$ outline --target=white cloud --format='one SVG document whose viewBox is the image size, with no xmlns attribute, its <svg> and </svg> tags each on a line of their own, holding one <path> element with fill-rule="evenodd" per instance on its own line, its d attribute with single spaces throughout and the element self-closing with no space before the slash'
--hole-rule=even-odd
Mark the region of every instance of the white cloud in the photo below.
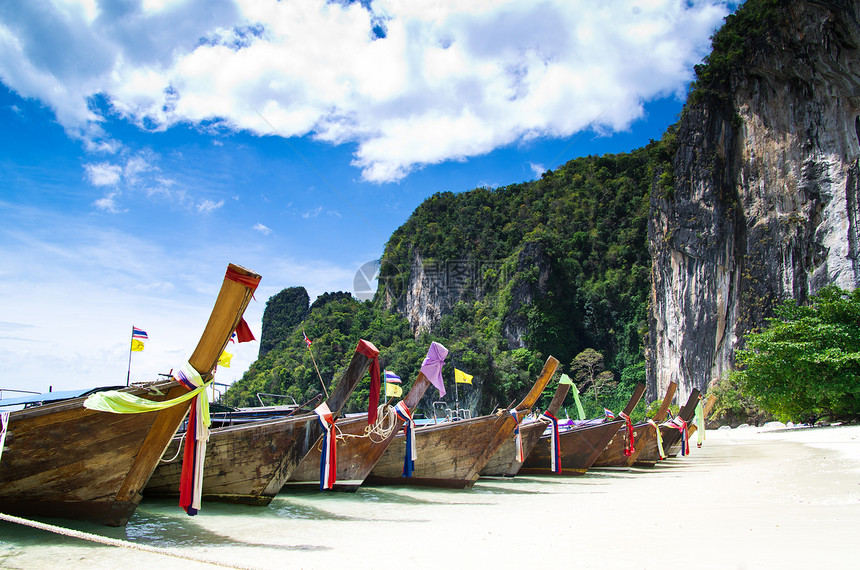
<svg viewBox="0 0 860 570">
<path fill-rule="evenodd" d="M 307 219 L 315 218 L 319 216 L 323 212 L 324 208 L 321 206 L 319 206 L 314 209 L 307 211 L 301 214 L 302 218 Z"/>
<path fill-rule="evenodd" d="M 266 226 L 261 223 L 258 223 L 253 226 L 254 230 L 259 232 L 263 234 L 264 235 L 268 235 L 274 231 L 270 228 Z"/>
<path fill-rule="evenodd" d="M 542 164 L 533 163 L 529 163 L 529 166 L 535 178 L 539 178 L 543 173 L 547 171 L 546 167 Z"/>
<path fill-rule="evenodd" d="M 590 0 L 488 0 L 465 3 L 458 0 L 374 1 L 369 10 L 356 2 L 245 0 L 193 0 L 172 3 L 153 1 L 123 9 L 90 2 L 44 8 L 28 1 L 0 8 L 0 78 L 23 96 L 37 98 L 51 106 L 66 129 L 97 144 L 108 145 L 89 97 L 103 93 L 114 109 L 145 129 L 156 130 L 188 122 L 216 129 L 241 129 L 268 136 L 274 130 L 283 137 L 311 135 L 333 143 L 357 143 L 354 162 L 368 181 L 394 181 L 425 165 L 479 155 L 508 144 L 540 136 L 565 137 L 585 128 L 607 131 L 623 130 L 642 115 L 643 101 L 676 93 L 682 96 L 694 65 L 707 53 L 710 36 L 728 10 L 720 0 L 621 0 L 597 3 Z M 372 29 L 382 24 L 386 37 L 376 38 Z"/>
<path fill-rule="evenodd" d="M 197 211 L 202 214 L 208 214 L 220 208 L 224 205 L 224 201 L 220 200 L 217 202 L 210 200 L 206 199 L 201 202 L 197 205 Z"/>
<path fill-rule="evenodd" d="M 120 208 L 117 202 L 117 197 L 121 194 L 115 191 L 107 194 L 103 197 L 94 201 L 93 204 L 97 209 L 114 214 L 127 211 Z"/>
<path fill-rule="evenodd" d="M 85 172 L 87 180 L 95 186 L 115 186 L 119 183 L 122 173 L 122 168 L 114 164 L 104 162 L 95 164 L 84 164 Z"/>
</svg>

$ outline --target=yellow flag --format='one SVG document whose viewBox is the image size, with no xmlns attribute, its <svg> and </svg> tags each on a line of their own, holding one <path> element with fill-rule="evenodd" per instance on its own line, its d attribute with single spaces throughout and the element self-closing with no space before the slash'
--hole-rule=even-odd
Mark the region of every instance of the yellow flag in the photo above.
<svg viewBox="0 0 860 570">
<path fill-rule="evenodd" d="M 399 385 L 391 383 L 386 383 L 386 397 L 402 397 L 402 389 Z"/>
<path fill-rule="evenodd" d="M 225 351 L 221 355 L 218 360 L 218 365 L 225 367 L 230 367 L 230 364 L 233 354 L 229 353 Z"/>
<path fill-rule="evenodd" d="M 131 344 L 131 351 L 134 352 L 143 351 L 144 349 L 144 343 L 140 340 L 136 339 L 132 339 Z"/>
<path fill-rule="evenodd" d="M 472 383 L 473 375 L 466 374 L 466 373 L 460 370 L 455 368 L 455 383 L 463 383 L 470 384 Z"/>
</svg>

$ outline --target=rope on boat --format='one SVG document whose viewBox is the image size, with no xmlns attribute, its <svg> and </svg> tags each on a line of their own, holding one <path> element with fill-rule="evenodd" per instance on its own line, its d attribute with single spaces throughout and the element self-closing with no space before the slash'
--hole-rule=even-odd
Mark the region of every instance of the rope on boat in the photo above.
<svg viewBox="0 0 860 570">
<path fill-rule="evenodd" d="M 160 463 L 171 463 L 177 459 L 183 450 L 183 443 L 185 436 L 187 432 L 183 432 L 178 443 L 177 448 L 176 454 L 170 459 L 165 459 L 163 455 L 160 459 Z M 167 448 L 165 448 L 165 453 L 167 453 Z"/>
<path fill-rule="evenodd" d="M 341 432 L 336 422 L 335 429 L 337 433 L 336 437 L 343 440 L 351 438 L 369 438 L 375 443 L 380 443 L 386 440 L 391 435 L 394 430 L 398 420 L 393 407 L 386 405 L 381 405 L 378 407 L 377 420 L 371 425 L 365 426 L 364 433 L 360 435 L 353 434 L 349 434 Z M 317 450 L 321 452 L 321 440 L 316 445 Z"/>
<path fill-rule="evenodd" d="M 239 566 L 198 556 L 188 553 L 112 538 L 40 522 L 11 515 L 0 513 L 0 520 L 31 527 L 37 529 L 69 537 L 98 543 L 109 546 L 133 549 L 156 554 L 224 567 L 245 570 L 250 567 Z"/>
</svg>

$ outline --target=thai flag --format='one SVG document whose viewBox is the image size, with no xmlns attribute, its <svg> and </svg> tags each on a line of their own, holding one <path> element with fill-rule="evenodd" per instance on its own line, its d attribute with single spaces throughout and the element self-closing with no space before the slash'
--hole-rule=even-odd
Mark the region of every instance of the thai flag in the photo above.
<svg viewBox="0 0 860 570">
<path fill-rule="evenodd" d="M 391 383 L 402 383 L 401 378 L 394 373 L 390 371 L 386 370 L 384 375 L 385 377 L 385 381 Z"/>
<path fill-rule="evenodd" d="M 132 338 L 143 339 L 148 339 L 148 337 L 147 333 L 143 330 L 133 326 L 133 331 Z"/>
<path fill-rule="evenodd" d="M 606 408 L 604 408 L 604 413 L 606 418 L 610 419 L 614 419 L 615 417 L 614 413 L 610 410 Z"/>
<path fill-rule="evenodd" d="M 312 341 L 308 338 L 304 332 L 305 331 L 302 331 L 303 333 L 304 340 L 307 346 L 310 347 L 312 343 Z"/>
</svg>

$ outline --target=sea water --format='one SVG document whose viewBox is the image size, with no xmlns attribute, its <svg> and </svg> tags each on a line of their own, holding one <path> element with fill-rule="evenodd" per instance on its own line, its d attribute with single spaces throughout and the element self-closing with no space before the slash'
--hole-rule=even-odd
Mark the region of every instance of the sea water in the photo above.
<svg viewBox="0 0 860 570">
<path fill-rule="evenodd" d="M 511 525 L 530 508 L 540 508 L 537 499 L 567 489 L 567 493 L 603 493 L 607 476 L 598 474 L 577 482 L 541 477 L 483 478 L 470 489 L 456 490 L 400 486 L 361 488 L 352 493 L 297 489 L 277 496 L 267 507 L 205 502 L 197 516 L 187 516 L 174 499 L 143 499 L 126 527 L 116 528 L 59 519 L 38 519 L 42 522 L 65 528 L 163 550 L 156 554 L 118 546 L 111 546 L 0 521 L 0 568 L 54 568 L 67 565 L 90 568 L 134 568 L 155 565 L 160 569 L 217 566 L 244 568 L 324 567 L 334 563 L 351 562 L 355 568 L 370 568 L 391 565 L 385 561 L 403 543 L 415 543 L 415 552 L 409 556 L 412 566 L 430 566 L 445 558 L 432 545 L 450 543 L 452 538 L 474 535 L 477 530 L 504 532 L 507 516 Z"/>
</svg>

